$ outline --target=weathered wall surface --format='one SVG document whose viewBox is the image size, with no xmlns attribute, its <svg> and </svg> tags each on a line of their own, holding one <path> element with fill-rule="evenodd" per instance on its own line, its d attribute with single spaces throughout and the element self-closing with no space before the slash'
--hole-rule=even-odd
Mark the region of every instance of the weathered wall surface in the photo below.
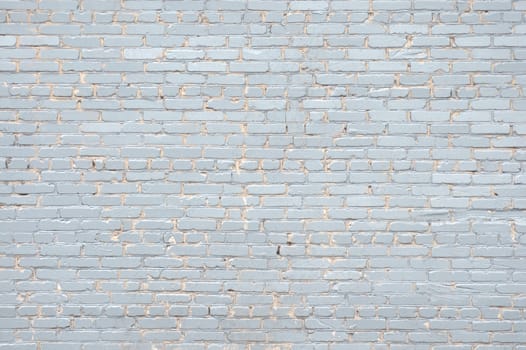
<svg viewBox="0 0 526 350">
<path fill-rule="evenodd" d="M 526 1 L 380 0 L 319 1 L 1 0 L 0 11 L 0 349 L 287 349 L 348 349 L 525 350 L 526 262 L 526 98 Z"/>
</svg>

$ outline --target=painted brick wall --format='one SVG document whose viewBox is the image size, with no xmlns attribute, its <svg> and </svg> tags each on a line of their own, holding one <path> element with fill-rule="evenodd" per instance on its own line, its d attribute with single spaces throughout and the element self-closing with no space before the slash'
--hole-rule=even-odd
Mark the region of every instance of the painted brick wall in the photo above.
<svg viewBox="0 0 526 350">
<path fill-rule="evenodd" d="M 526 98 L 526 1 L 498 0 L 199 1 L 159 0 L 0 0 L 0 349 L 40 350 L 115 349 L 313 349 L 526 350 Z"/>
</svg>

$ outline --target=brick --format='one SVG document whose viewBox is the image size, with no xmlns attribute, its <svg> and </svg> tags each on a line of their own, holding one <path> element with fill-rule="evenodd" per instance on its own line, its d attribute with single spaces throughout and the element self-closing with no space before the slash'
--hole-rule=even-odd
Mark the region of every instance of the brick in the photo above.
<svg viewBox="0 0 526 350">
<path fill-rule="evenodd" d="M 327 10 L 328 8 L 328 2 L 326 1 L 298 1 L 294 0 L 296 1 L 292 1 L 289 5 L 290 10 L 296 11 L 300 10 L 304 11 L 309 10 L 313 11 L 322 10 Z"/>
<path fill-rule="evenodd" d="M 398 47 L 403 47 L 406 42 L 405 38 L 398 36 L 397 37 L 382 35 L 371 35 L 368 40 L 369 46 L 373 48 Z"/>
<path fill-rule="evenodd" d="M 497 0 L 451 1 L 410 0 L 340 1 L 231 0 L 149 1 L 0 0 L 0 171 L 0 319 L 0 349 L 68 349 L 121 348 L 212 349 L 237 348 L 337 349 L 383 347 L 378 338 L 394 349 L 511 349 L 522 341 L 525 284 L 522 211 L 526 206 L 524 190 L 524 98 L 524 1 Z"/>
<path fill-rule="evenodd" d="M 159 48 L 153 48 L 149 49 L 125 49 L 124 52 L 124 58 L 129 59 L 154 59 L 160 57 L 162 54 L 163 50 Z"/>
</svg>

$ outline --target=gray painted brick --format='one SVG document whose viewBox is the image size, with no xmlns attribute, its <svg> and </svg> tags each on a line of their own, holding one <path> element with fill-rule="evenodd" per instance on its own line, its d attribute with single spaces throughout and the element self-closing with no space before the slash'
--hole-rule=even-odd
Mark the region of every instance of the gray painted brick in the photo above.
<svg viewBox="0 0 526 350">
<path fill-rule="evenodd" d="M 192 0 L 188 1 L 0 0 L 0 268 L 0 348 L 13 349 L 263 349 L 272 348 L 295 349 L 392 349 L 522 349 L 525 312 L 524 220 L 525 100 L 524 1 L 499 0 L 451 1 L 408 0 L 380 1 Z"/>
</svg>

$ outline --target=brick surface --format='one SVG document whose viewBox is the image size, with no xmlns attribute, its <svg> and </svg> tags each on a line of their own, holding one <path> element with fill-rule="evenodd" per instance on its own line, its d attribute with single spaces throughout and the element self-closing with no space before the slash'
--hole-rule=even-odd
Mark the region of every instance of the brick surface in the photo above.
<svg viewBox="0 0 526 350">
<path fill-rule="evenodd" d="M 524 350 L 526 306 L 526 97 L 526 2 L 517 0 L 317 0 L 313 1 L 271 0 L 0 0 L 0 349 L 320 349 Z"/>
</svg>

